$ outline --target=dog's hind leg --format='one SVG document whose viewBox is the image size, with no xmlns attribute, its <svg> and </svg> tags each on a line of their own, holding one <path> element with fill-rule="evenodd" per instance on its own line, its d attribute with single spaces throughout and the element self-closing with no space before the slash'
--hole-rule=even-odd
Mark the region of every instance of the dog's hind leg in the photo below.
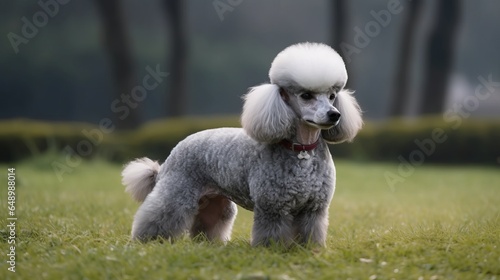
<svg viewBox="0 0 500 280">
<path fill-rule="evenodd" d="M 231 201 L 223 195 L 218 195 L 214 194 L 212 195 L 204 195 L 199 201 L 199 208 L 198 213 L 195 218 L 190 232 L 192 237 L 195 237 L 201 234 L 205 235 L 211 241 L 219 240 L 225 242 L 230 240 L 233 225 L 237 212 L 236 204 Z"/>
<path fill-rule="evenodd" d="M 147 197 L 136 213 L 132 227 L 132 239 L 146 241 L 160 237 L 167 239 L 174 240 L 191 227 L 198 210 L 198 201 L 201 191 L 201 187 L 194 180 L 179 176 L 169 176 L 159 180 L 153 190 Z"/>
</svg>

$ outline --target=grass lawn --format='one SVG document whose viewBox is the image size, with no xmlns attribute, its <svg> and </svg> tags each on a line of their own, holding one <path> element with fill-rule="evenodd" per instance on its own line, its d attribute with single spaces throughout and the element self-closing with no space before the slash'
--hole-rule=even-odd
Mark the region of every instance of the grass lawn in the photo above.
<svg viewBox="0 0 500 280">
<path fill-rule="evenodd" d="M 467 167 L 421 166 L 404 182 L 391 189 L 385 181 L 384 172 L 389 171 L 397 173 L 397 165 L 337 161 L 337 189 L 330 208 L 330 224 L 326 249 L 310 249 L 295 247 L 287 250 L 280 248 L 251 248 L 249 242 L 253 214 L 240 209 L 231 242 L 225 245 L 203 241 L 194 242 L 186 238 L 174 244 L 155 242 L 144 244 L 128 241 L 133 216 L 138 206 L 125 192 L 120 183 L 120 166 L 100 161 L 83 162 L 59 181 L 50 167 L 51 159 L 38 159 L 10 166 L 1 165 L 0 179 L 3 187 L 0 196 L 2 225 L 7 224 L 7 167 L 16 167 L 16 273 L 8 271 L 9 229 L 5 225 L 0 229 L 1 240 L 0 279 L 332 279 L 500 279 L 500 173 L 497 167 Z"/>
</svg>

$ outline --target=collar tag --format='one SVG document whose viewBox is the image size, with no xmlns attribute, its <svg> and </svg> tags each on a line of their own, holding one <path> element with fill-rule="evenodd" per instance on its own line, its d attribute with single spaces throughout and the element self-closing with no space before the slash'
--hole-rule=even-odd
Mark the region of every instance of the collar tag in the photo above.
<svg viewBox="0 0 500 280">
<path fill-rule="evenodd" d="M 296 156 L 300 159 L 310 159 L 311 156 L 310 155 L 307 151 L 303 150 Z"/>
</svg>

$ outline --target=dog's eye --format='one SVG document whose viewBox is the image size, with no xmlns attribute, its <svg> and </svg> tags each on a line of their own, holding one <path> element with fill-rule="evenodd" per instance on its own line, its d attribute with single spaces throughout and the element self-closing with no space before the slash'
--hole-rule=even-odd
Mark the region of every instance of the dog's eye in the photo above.
<svg viewBox="0 0 500 280">
<path fill-rule="evenodd" d="M 301 93 L 300 97 L 305 100 L 309 100 L 313 99 L 313 95 L 311 93 L 307 92 L 306 92 L 302 94 Z"/>
<path fill-rule="evenodd" d="M 329 98 L 331 101 L 335 100 L 336 96 L 335 94 L 331 94 L 329 97 Z"/>
</svg>

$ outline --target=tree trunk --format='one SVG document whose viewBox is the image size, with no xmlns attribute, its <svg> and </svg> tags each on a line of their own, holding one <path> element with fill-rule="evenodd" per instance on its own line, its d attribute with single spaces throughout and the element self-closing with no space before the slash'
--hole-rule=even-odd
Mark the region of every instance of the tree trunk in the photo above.
<svg viewBox="0 0 500 280">
<path fill-rule="evenodd" d="M 410 96 L 409 87 L 409 83 L 411 76 L 412 55 L 415 35 L 417 29 L 419 16 L 424 2 L 418 1 L 411 1 L 409 4 L 409 13 L 403 26 L 400 51 L 396 69 L 394 85 L 392 96 L 392 101 L 390 109 L 390 116 L 394 117 L 405 116 L 405 109 Z"/>
<path fill-rule="evenodd" d="M 420 111 L 422 115 L 429 114 L 436 114 L 441 113 L 444 108 L 444 104 L 446 96 L 450 73 L 452 66 L 454 57 L 454 53 L 456 49 L 455 44 L 455 38 L 457 33 L 461 11 L 461 1 L 455 0 L 441 0 L 436 2 L 437 6 L 436 21 L 430 34 L 425 58 L 426 62 L 424 77 L 423 96 Z"/>
<path fill-rule="evenodd" d="M 345 29 L 347 18 L 347 4 L 345 0 L 333 0 L 330 7 L 331 9 L 331 14 L 332 22 L 331 20 L 332 30 L 332 47 L 342 56 L 341 49 L 341 43 L 345 41 Z M 352 76 L 349 76 L 347 87 L 351 86 L 353 83 Z M 350 74 L 350 70 L 349 63 L 346 62 L 346 67 L 348 75 Z"/>
<path fill-rule="evenodd" d="M 126 32 L 121 2 L 120 0 L 95 0 L 101 18 L 103 29 L 104 45 L 109 56 L 115 83 L 115 100 L 122 100 L 122 95 L 126 95 L 130 96 L 132 88 L 137 84 L 135 78 L 131 53 L 129 47 L 129 43 Z M 131 100 L 128 104 L 124 102 L 113 108 L 113 104 L 109 106 L 114 115 L 114 122 L 117 127 L 123 129 L 129 129 L 137 127 L 140 124 L 138 103 Z"/>
<path fill-rule="evenodd" d="M 332 35 L 332 45 L 335 50 L 340 51 L 340 46 L 341 42 L 345 40 L 345 33 L 346 9 L 344 0 L 333 0 L 331 5 L 332 27 L 333 34 Z"/>
<path fill-rule="evenodd" d="M 186 114 L 187 108 L 187 91 L 186 87 L 187 73 L 187 41 L 184 22 L 184 1 L 180 0 L 164 0 L 164 6 L 171 31 L 171 45 L 172 47 L 170 57 L 170 86 L 166 106 L 170 116 L 178 116 Z"/>
</svg>

